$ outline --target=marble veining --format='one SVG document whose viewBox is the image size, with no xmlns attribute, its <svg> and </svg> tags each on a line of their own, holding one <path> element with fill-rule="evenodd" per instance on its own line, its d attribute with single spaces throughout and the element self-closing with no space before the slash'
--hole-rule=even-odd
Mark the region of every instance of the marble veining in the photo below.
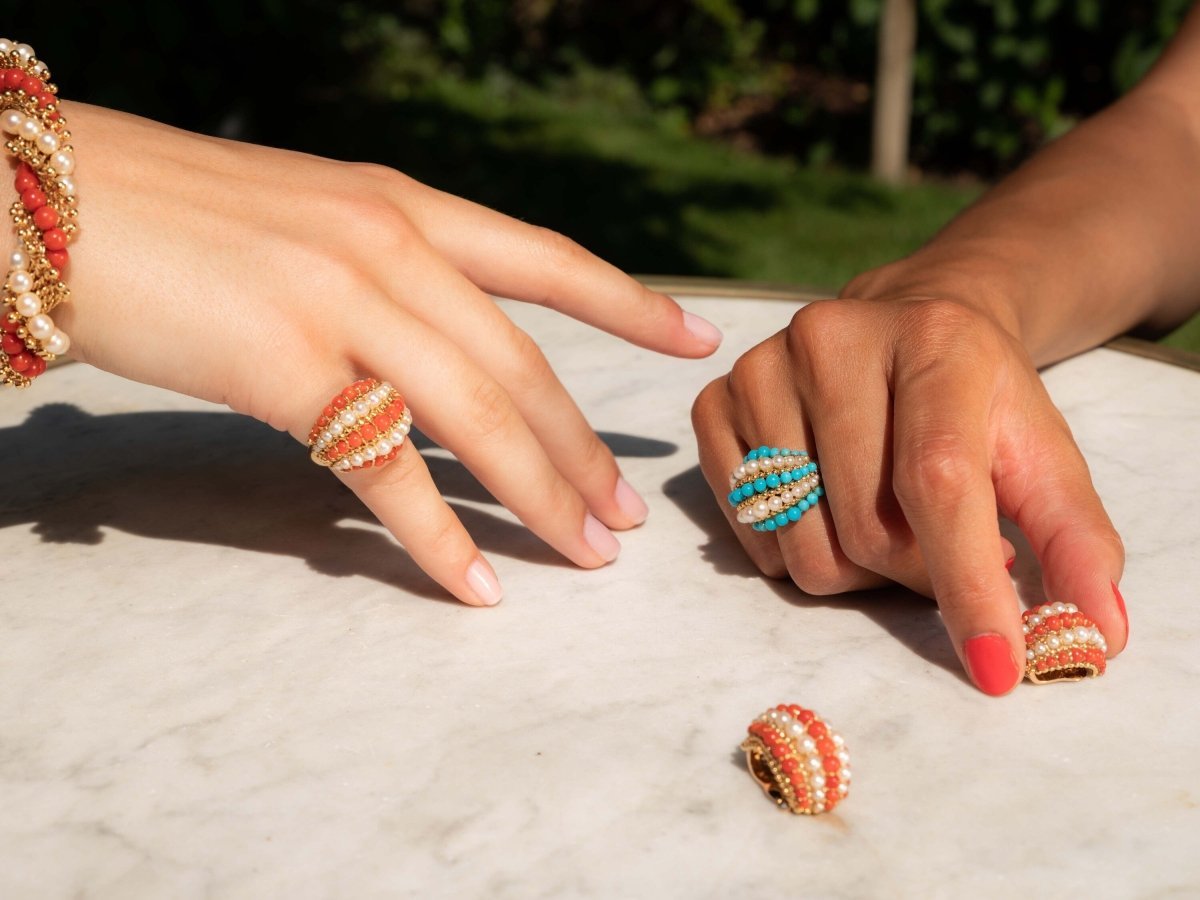
<svg viewBox="0 0 1200 900">
<path fill-rule="evenodd" d="M 440 487 L 495 563 L 508 595 L 498 609 L 472 610 L 448 601 L 362 509 L 289 438 L 212 406 L 73 365 L 47 374 L 32 391 L 5 393 L 0 429 L 6 459 L 0 526 L 6 551 L 0 611 L 0 897 L 949 897 L 1159 897 L 1200 893 L 1197 693 L 1200 686 L 1195 446 L 1200 445 L 1200 374 L 1106 349 L 1087 353 L 1045 373 L 1129 549 L 1123 589 L 1133 619 L 1131 648 L 1096 682 L 1021 689 L 997 702 L 965 684 L 931 603 L 900 591 L 815 599 L 757 577 L 738 549 L 699 477 L 687 414 L 692 397 L 747 347 L 787 324 L 788 303 L 691 297 L 683 302 L 724 329 L 727 345 L 710 361 L 659 358 L 541 310 L 510 304 L 511 315 L 534 335 L 652 508 L 646 526 L 622 535 L 622 557 L 603 571 L 578 572 L 548 552 L 443 451 L 421 443 Z M 847 737 L 856 778 L 849 798 L 833 815 L 801 820 L 774 810 L 745 771 L 737 747 L 752 716 L 783 700 L 813 706 Z M 1023 594 L 1036 601 L 1041 579 L 1026 554 L 1013 574 Z"/>
</svg>

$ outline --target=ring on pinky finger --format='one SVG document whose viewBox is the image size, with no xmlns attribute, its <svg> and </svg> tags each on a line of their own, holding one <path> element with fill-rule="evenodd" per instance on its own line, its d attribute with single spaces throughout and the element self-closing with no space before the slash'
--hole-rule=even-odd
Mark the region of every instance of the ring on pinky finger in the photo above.
<svg viewBox="0 0 1200 900">
<path fill-rule="evenodd" d="M 402 397 L 390 384 L 369 377 L 355 382 L 338 393 L 325 407 L 310 431 L 308 443 L 311 459 L 315 464 L 342 472 L 385 465 L 398 455 L 411 429 L 412 417 Z"/>
</svg>

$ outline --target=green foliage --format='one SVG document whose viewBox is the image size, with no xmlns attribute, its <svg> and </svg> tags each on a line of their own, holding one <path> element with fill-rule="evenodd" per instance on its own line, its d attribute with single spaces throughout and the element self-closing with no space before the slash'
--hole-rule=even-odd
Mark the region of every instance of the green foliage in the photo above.
<svg viewBox="0 0 1200 900">
<path fill-rule="evenodd" d="M 469 78 L 500 69 L 526 80 L 549 82 L 586 67 L 621 73 L 651 108 L 684 116 L 702 133 L 724 135 L 803 159 L 834 158 L 853 165 L 864 161 L 868 153 L 870 104 L 881 0 L 573 0 L 407 0 L 398 4 L 360 2 L 353 7 L 360 20 L 387 21 L 427 36 L 431 53 Z M 1136 4 L 1111 4 L 1093 0 L 923 0 L 919 5 L 918 49 L 915 62 L 913 156 L 925 167 L 988 173 L 1011 166 L 1036 146 L 1115 99 L 1144 73 L 1182 18 L 1190 0 L 1157 0 Z"/>
</svg>

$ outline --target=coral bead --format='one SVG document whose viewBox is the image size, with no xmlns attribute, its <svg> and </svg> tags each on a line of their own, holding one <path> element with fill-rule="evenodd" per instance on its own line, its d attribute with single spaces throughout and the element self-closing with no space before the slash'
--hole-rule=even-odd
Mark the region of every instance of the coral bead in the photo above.
<svg viewBox="0 0 1200 900">
<path fill-rule="evenodd" d="M 24 374 L 28 377 L 33 378 L 38 376 L 45 372 L 47 365 L 46 361 L 40 357 L 34 356 Z"/>
<path fill-rule="evenodd" d="M 33 76 L 29 76 L 24 78 L 21 84 L 21 89 L 30 96 L 35 96 L 45 91 L 45 86 L 41 80 Z"/>
<path fill-rule="evenodd" d="M 0 348 L 5 353 L 10 355 L 22 352 L 25 348 L 24 343 L 14 334 L 6 332 L 0 338 Z"/>
<path fill-rule="evenodd" d="M 21 195 L 21 200 L 26 210 L 33 211 L 45 206 L 47 198 L 44 192 L 38 188 L 34 187 L 24 191 Z"/>
<path fill-rule="evenodd" d="M 46 108 L 56 101 L 56 97 L 52 94 L 43 91 L 43 92 L 36 95 L 36 101 L 40 108 Z"/>
<path fill-rule="evenodd" d="M 60 251 L 66 248 L 67 242 L 67 237 L 65 232 L 60 228 L 55 227 L 44 232 L 43 239 L 46 247 L 48 251 Z"/>
<path fill-rule="evenodd" d="M 35 211 L 33 215 L 33 219 L 36 226 L 43 231 L 53 228 L 58 224 L 59 219 L 59 215 L 56 209 L 50 205 L 45 205 Z"/>
<path fill-rule="evenodd" d="M 25 76 L 23 71 L 18 68 L 12 68 L 7 71 L 4 76 L 4 87 L 10 89 L 15 89 L 19 87 L 24 80 Z"/>
<path fill-rule="evenodd" d="M 14 185 L 17 191 L 22 194 L 28 190 L 40 187 L 40 182 L 37 176 L 30 169 L 23 169 L 18 171 L 14 181 Z"/>
<path fill-rule="evenodd" d="M 46 254 L 47 259 L 54 268 L 60 271 L 64 269 L 69 262 L 69 252 L 64 249 L 62 250 L 48 250 Z"/>
<path fill-rule="evenodd" d="M 18 373 L 22 373 L 29 369 L 36 357 L 25 351 L 23 351 L 9 357 L 9 366 Z"/>
</svg>

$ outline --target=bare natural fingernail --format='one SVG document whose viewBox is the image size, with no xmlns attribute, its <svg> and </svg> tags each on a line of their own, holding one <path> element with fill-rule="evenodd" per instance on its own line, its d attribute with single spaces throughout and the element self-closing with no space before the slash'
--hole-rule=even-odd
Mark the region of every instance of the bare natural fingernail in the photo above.
<svg viewBox="0 0 1200 900">
<path fill-rule="evenodd" d="M 499 603 L 503 595 L 503 590 L 494 571 L 488 562 L 482 557 L 478 557 L 470 566 L 467 571 L 467 583 L 482 605 L 493 606 Z"/>
<path fill-rule="evenodd" d="M 718 346 L 723 339 L 723 334 L 717 327 L 710 322 L 692 313 L 683 311 L 683 319 L 685 329 L 701 343 L 714 348 Z"/>
<path fill-rule="evenodd" d="M 586 513 L 583 530 L 585 541 L 605 562 L 611 562 L 617 557 L 620 551 L 620 544 L 616 537 L 597 519 L 590 513 Z"/>
<path fill-rule="evenodd" d="M 637 524 L 644 522 L 648 514 L 648 507 L 644 500 L 630 484 L 623 477 L 618 479 L 615 495 L 615 502 L 620 510 Z"/>
</svg>

